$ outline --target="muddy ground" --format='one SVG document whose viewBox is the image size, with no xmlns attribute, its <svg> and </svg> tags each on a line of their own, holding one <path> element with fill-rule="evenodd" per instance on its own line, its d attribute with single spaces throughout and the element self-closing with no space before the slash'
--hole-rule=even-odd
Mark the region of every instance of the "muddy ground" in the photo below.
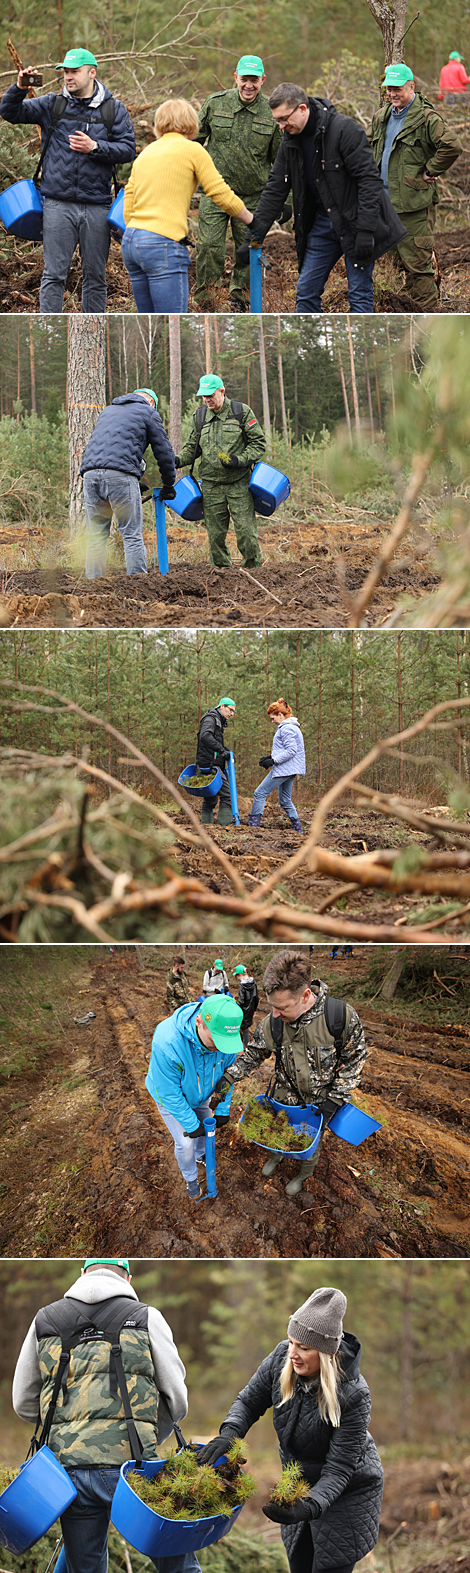
<svg viewBox="0 0 470 1573">
<path fill-rule="evenodd" d="M 270 1075 L 265 1069 L 235 1089 L 230 1125 L 217 1133 L 217 1199 L 190 1202 L 174 1159 L 172 1140 L 144 1086 L 154 1026 L 168 1014 L 165 997 L 167 954 L 151 964 L 136 952 L 110 954 L 107 949 L 83 962 L 82 976 L 64 960 L 62 994 L 67 1028 L 37 1055 L 35 1066 L 3 1084 L 0 1102 L 6 1163 L 0 1197 L 0 1248 L 3 1256 L 65 1256 L 102 1251 L 160 1258 L 315 1257 L 469 1257 L 468 1195 L 470 1176 L 470 1028 L 423 1025 L 367 1005 L 358 1007 L 366 1029 L 369 1055 L 356 1101 L 383 1125 L 363 1146 L 354 1149 L 328 1132 L 318 1166 L 297 1197 L 287 1199 L 284 1188 L 297 1166 L 287 1158 L 268 1181 L 261 1176 L 262 1150 L 246 1143 L 236 1125 L 250 1091 L 266 1089 Z M 342 989 L 354 1003 L 354 985 L 366 965 L 365 952 L 341 963 Z M 195 999 L 200 990 L 201 962 L 192 946 L 187 952 L 190 987 Z M 93 1009 L 96 1018 L 86 1026 L 74 1026 L 73 1017 Z M 335 964 L 327 961 L 321 970 L 334 993 Z"/>
<path fill-rule="evenodd" d="M 202 531 L 171 524 L 167 514 L 170 569 L 166 577 L 154 571 L 149 509 L 146 510 L 144 531 L 149 561 L 149 575 L 127 578 L 124 572 L 110 570 L 106 580 L 85 581 L 84 573 L 72 574 L 63 569 L 15 568 L 4 574 L 0 607 L 0 625 L 6 627 L 116 627 L 131 626 L 200 627 L 345 627 L 356 597 L 390 527 L 375 518 L 366 523 L 320 521 L 287 523 L 280 512 L 274 524 L 260 528 L 261 550 L 285 552 L 288 560 L 265 561 L 262 567 L 253 571 L 257 584 L 237 565 L 229 569 L 211 569 L 210 564 L 191 561 L 192 553 L 201 551 Z M 434 565 L 432 539 L 420 530 L 420 538 L 406 543 L 375 595 L 363 624 L 378 627 L 390 616 L 403 592 L 416 601 L 437 587 L 440 581 Z M 229 531 L 228 542 L 234 564 L 239 564 L 235 536 Z"/>
</svg>

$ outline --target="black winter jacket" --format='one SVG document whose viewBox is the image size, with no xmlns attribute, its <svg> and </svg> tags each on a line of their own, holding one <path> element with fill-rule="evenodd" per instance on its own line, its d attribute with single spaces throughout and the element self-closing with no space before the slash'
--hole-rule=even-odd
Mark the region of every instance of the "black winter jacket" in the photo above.
<svg viewBox="0 0 470 1573">
<path fill-rule="evenodd" d="M 311 1487 L 307 1494 L 320 1506 L 322 1516 L 310 1522 L 316 1573 L 359 1560 L 377 1543 L 383 1487 L 383 1469 L 376 1446 L 367 1429 L 370 1413 L 370 1392 L 360 1370 L 361 1345 L 353 1334 L 344 1333 L 339 1352 L 343 1374 L 340 1390 L 341 1421 L 338 1428 L 322 1420 L 318 1411 L 316 1383 L 309 1388 L 303 1379 L 297 1379 L 292 1399 L 280 1406 L 280 1377 L 288 1349 L 288 1340 L 282 1341 L 262 1363 L 246 1387 L 240 1392 L 220 1428 L 222 1436 L 227 1426 L 241 1438 L 269 1407 L 273 1405 L 273 1423 L 278 1436 L 280 1457 L 283 1465 L 295 1461 L 299 1463 Z M 292 1552 L 305 1527 L 302 1523 L 281 1529 L 288 1554 Z"/>
<path fill-rule="evenodd" d="M 352 118 L 339 114 L 329 99 L 309 98 L 309 106 L 315 110 L 317 125 L 314 145 L 313 174 L 322 201 L 345 253 L 354 260 L 357 230 L 373 234 L 374 239 L 374 258 L 379 258 L 405 237 L 406 231 L 394 209 L 386 192 L 365 133 Z M 291 189 L 293 196 L 294 224 L 299 270 L 304 258 L 308 235 L 315 219 L 316 208 L 314 192 L 306 185 L 301 139 L 286 130 L 266 186 L 254 213 L 253 227 L 260 240 L 264 238 Z"/>
<path fill-rule="evenodd" d="M 116 398 L 99 416 L 83 456 L 80 473 L 93 469 L 105 469 L 116 470 L 140 477 L 142 456 L 149 444 L 158 463 L 163 484 L 171 486 L 176 478 L 174 455 L 160 415 L 141 394 L 132 393 Z"/>
<path fill-rule="evenodd" d="M 132 161 L 136 154 L 135 136 L 130 118 L 124 104 L 116 99 L 114 124 L 109 137 L 100 112 L 100 104 L 113 96 L 104 85 L 96 80 L 92 99 L 78 99 L 66 93 L 66 108 L 52 132 L 41 173 L 41 192 L 44 197 L 71 203 L 108 204 L 112 199 L 111 174 L 113 165 Z M 12 124 L 40 124 L 41 140 L 43 148 L 51 125 L 52 106 L 57 95 L 52 93 L 32 99 L 26 98 L 27 89 L 19 89 L 15 83 L 5 93 L 0 104 L 0 117 Z M 97 151 L 89 154 L 75 152 L 69 145 L 69 134 L 84 130 L 98 145 Z"/>
<path fill-rule="evenodd" d="M 198 734 L 196 764 L 199 769 L 209 769 L 216 765 L 223 768 L 229 757 L 229 751 L 224 743 L 224 729 L 227 723 L 217 706 L 205 713 L 202 717 Z"/>
<path fill-rule="evenodd" d="M 238 1003 L 243 1012 L 243 1027 L 251 1026 L 255 1012 L 259 1002 L 259 996 L 256 982 L 253 978 L 249 978 L 246 982 L 241 981 L 239 986 L 238 999 Z"/>
</svg>

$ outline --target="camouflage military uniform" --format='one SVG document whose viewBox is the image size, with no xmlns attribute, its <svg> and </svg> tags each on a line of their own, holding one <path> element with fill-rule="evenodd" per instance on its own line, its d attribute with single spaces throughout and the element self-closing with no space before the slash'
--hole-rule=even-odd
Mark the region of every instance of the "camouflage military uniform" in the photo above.
<svg viewBox="0 0 470 1573">
<path fill-rule="evenodd" d="M 168 1007 L 172 1013 L 179 1007 L 189 1002 L 189 993 L 187 980 L 184 974 L 178 977 L 174 974 L 171 968 L 167 975 L 166 996 Z"/>
<path fill-rule="evenodd" d="M 266 442 L 263 431 L 250 407 L 242 404 L 242 419 L 248 442 L 244 443 L 241 426 L 231 410 L 230 400 L 225 396 L 221 409 L 216 412 L 207 409 L 205 421 L 200 433 L 200 478 L 204 507 L 204 522 L 208 532 L 211 564 L 220 567 L 231 567 L 231 558 L 225 542 L 231 516 L 235 530 L 238 548 L 242 556 L 244 567 L 258 566 L 262 561 L 258 540 L 254 502 L 249 487 L 250 474 L 255 464 L 265 456 Z M 194 416 L 188 438 L 179 452 L 181 468 L 192 463 L 197 439 L 196 416 Z M 239 457 L 238 468 L 228 469 L 218 457 L 221 451 Z"/>
<path fill-rule="evenodd" d="M 434 311 L 439 303 L 432 259 L 434 230 L 439 199 L 437 186 L 423 181 L 424 168 L 432 176 L 441 175 L 450 167 L 462 151 L 462 146 L 452 127 L 448 126 L 440 113 L 421 93 L 416 93 L 392 147 L 388 169 L 389 197 L 407 230 L 407 235 L 396 247 L 399 263 L 404 267 L 406 287 L 421 311 Z M 392 105 L 388 103 L 373 117 L 370 141 L 376 161 L 380 168 L 384 145 L 386 127 L 392 112 Z"/>
<path fill-rule="evenodd" d="M 196 140 L 205 145 L 219 172 L 237 195 L 241 197 L 250 211 L 254 210 L 265 186 L 282 139 L 282 134 L 273 119 L 267 98 L 260 92 L 252 104 L 244 104 L 235 88 L 211 95 L 202 106 L 199 117 L 199 134 Z M 195 297 L 201 305 L 212 305 L 208 287 L 218 282 L 224 272 L 226 235 L 229 216 L 204 194 L 200 200 L 196 265 L 197 282 Z M 249 287 L 249 269 L 235 263 L 230 282 L 230 291 L 240 295 Z M 230 219 L 235 250 L 246 240 L 246 227 L 240 220 Z"/>
<path fill-rule="evenodd" d="M 305 1102 L 321 1103 L 331 1098 L 341 1105 L 358 1084 L 367 1055 L 364 1032 L 360 1019 L 352 1006 L 346 1004 L 346 1022 L 341 1055 L 337 1056 L 332 1035 L 328 1030 L 324 1017 L 324 1006 L 329 987 L 324 983 L 319 983 L 314 1005 L 295 1022 L 283 1022 L 283 1036 L 281 1054 L 281 1065 L 287 1072 L 285 1080 L 281 1070 L 277 1072 L 273 1095 L 281 1103 L 294 1105 L 300 1101 L 287 1077 L 294 1083 Z M 247 1047 L 225 1074 L 224 1083 L 231 1083 L 250 1073 L 273 1053 L 275 1047 L 268 1016 L 257 1027 Z"/>
</svg>

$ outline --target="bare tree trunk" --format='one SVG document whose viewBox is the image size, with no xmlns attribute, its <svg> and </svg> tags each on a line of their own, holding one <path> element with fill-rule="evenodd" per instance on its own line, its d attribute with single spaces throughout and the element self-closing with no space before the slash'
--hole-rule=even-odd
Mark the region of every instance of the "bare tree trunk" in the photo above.
<svg viewBox="0 0 470 1573">
<path fill-rule="evenodd" d="M 402 685 L 402 662 L 401 639 L 401 632 L 398 633 L 397 657 L 398 699 L 398 729 L 400 733 L 403 728 L 403 708 Z M 400 794 L 403 790 L 404 772 L 404 756 L 403 741 L 400 741 L 399 786 Z"/>
<path fill-rule="evenodd" d="M 266 438 L 268 448 L 270 451 L 272 443 L 271 427 L 266 362 L 265 343 L 263 329 L 263 319 L 260 315 L 258 318 L 258 333 L 259 349 L 260 371 L 263 407 L 263 419 Z"/>
<path fill-rule="evenodd" d="M 360 417 L 354 356 L 354 350 L 352 337 L 351 322 L 349 312 L 347 317 L 350 358 L 353 399 L 353 403 L 355 419 L 356 432 L 358 437 L 360 436 Z"/>
<path fill-rule="evenodd" d="M 382 35 L 386 65 L 404 60 L 404 38 L 406 27 L 406 17 L 408 0 L 365 0 L 368 7 L 381 31 Z"/>
<path fill-rule="evenodd" d="M 284 390 L 282 355 L 281 346 L 281 320 L 279 314 L 277 319 L 278 327 L 278 336 L 279 346 L 277 359 L 278 365 L 278 370 L 280 397 L 281 415 L 283 435 L 287 442 L 289 437 L 287 423 Z"/>
<path fill-rule="evenodd" d="M 100 411 L 104 408 L 106 400 L 106 319 L 104 315 L 86 314 L 68 316 L 67 323 L 68 353 L 67 358 L 69 458 L 69 516 L 70 532 L 72 536 L 81 531 L 83 517 L 82 486 L 80 466 L 85 448 L 90 438 Z"/>
<path fill-rule="evenodd" d="M 352 435 L 351 422 L 346 385 L 339 342 L 333 328 L 334 340 L 334 344 L 337 351 L 343 397 L 347 427 L 351 443 L 352 441 Z"/>
<path fill-rule="evenodd" d="M 36 392 L 35 369 L 35 358 L 33 332 L 33 319 L 30 314 L 29 323 L 29 339 L 30 361 L 31 398 L 31 413 L 37 415 Z"/>
<path fill-rule="evenodd" d="M 205 343 L 205 366 L 206 374 L 210 374 L 211 370 L 211 347 L 210 324 L 210 316 L 206 313 L 204 317 Z"/>
<path fill-rule="evenodd" d="M 386 975 L 382 985 L 379 991 L 380 997 L 389 1001 L 393 999 L 399 979 L 407 961 L 408 954 L 408 950 L 405 946 L 401 951 L 398 952 L 389 971 Z"/>
<path fill-rule="evenodd" d="M 405 1266 L 403 1289 L 403 1303 L 401 1355 L 401 1438 L 408 1441 L 412 1408 L 413 1354 L 412 1331 L 412 1302 L 413 1264 L 409 1261 Z"/>
<path fill-rule="evenodd" d="M 179 315 L 169 315 L 169 322 L 170 384 L 170 414 L 169 431 L 170 441 L 177 454 L 182 444 L 181 372 L 181 356 L 180 319 Z"/>
</svg>

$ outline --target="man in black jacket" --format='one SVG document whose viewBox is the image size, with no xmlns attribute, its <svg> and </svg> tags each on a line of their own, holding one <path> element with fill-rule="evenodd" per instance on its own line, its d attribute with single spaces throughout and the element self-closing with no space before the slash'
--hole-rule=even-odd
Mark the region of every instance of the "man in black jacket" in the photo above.
<svg viewBox="0 0 470 1573">
<path fill-rule="evenodd" d="M 309 97 L 297 84 L 281 83 L 271 95 L 269 101 L 274 118 L 285 133 L 272 170 L 249 227 L 253 240 L 262 241 L 292 188 L 295 235 L 299 268 L 296 309 L 298 313 L 320 311 L 322 291 L 331 270 L 341 255 L 345 255 L 351 313 L 373 313 L 372 273 L 375 261 L 403 238 L 406 232 L 386 193 L 364 131 L 352 118 L 339 114 L 329 99 Z"/>
<path fill-rule="evenodd" d="M 157 413 L 158 397 L 152 389 L 140 388 L 129 394 L 116 398 L 99 416 L 83 456 L 81 466 L 88 537 L 86 559 L 86 578 L 92 579 L 106 575 L 106 548 L 114 513 L 123 540 L 127 575 L 147 573 L 147 557 L 143 537 L 143 521 L 140 479 L 145 466 L 142 456 L 149 444 L 159 465 L 162 481 L 161 498 L 168 501 L 175 496 L 175 465 L 174 454 L 161 418 Z"/>
<path fill-rule="evenodd" d="M 224 728 L 235 715 L 236 704 L 231 698 L 225 697 L 220 700 L 217 706 L 211 709 L 202 716 L 198 734 L 196 760 L 197 770 L 214 773 L 217 767 L 224 773 L 230 754 L 224 742 Z M 214 805 L 219 800 L 218 825 L 224 828 L 232 824 L 232 814 L 230 793 L 228 781 L 225 777 L 217 796 L 202 799 L 201 822 L 205 824 L 214 823 Z"/>
</svg>

